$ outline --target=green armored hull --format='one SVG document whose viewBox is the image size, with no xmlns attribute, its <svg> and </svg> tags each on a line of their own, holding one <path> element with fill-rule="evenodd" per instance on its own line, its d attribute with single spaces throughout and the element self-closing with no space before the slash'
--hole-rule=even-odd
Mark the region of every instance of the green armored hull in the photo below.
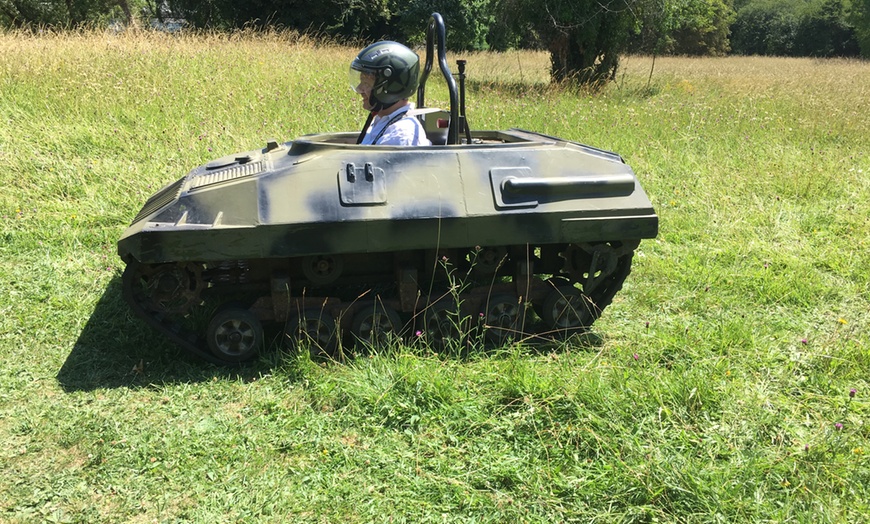
<svg viewBox="0 0 870 524">
<path fill-rule="evenodd" d="M 314 135 L 281 146 L 231 157 L 200 167 L 152 197 L 118 244 L 122 258 L 152 264 L 189 260 L 210 261 L 230 259 L 273 258 L 362 253 L 385 253 L 401 250 L 460 248 L 474 246 L 592 242 L 649 238 L 656 236 L 657 217 L 631 169 L 616 155 L 570 142 L 518 130 L 474 134 L 481 142 L 468 146 L 380 147 L 350 145 L 347 134 Z"/>
</svg>

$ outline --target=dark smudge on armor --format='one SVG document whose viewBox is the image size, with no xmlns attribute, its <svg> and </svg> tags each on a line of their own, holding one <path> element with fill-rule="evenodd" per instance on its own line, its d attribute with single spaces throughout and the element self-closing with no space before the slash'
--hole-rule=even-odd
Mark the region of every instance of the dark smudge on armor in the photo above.
<svg viewBox="0 0 870 524">
<path fill-rule="evenodd" d="M 393 219 L 401 220 L 427 218 L 451 218 L 461 216 L 453 207 L 439 202 L 419 204 L 412 207 L 399 207 L 390 214 Z"/>
</svg>

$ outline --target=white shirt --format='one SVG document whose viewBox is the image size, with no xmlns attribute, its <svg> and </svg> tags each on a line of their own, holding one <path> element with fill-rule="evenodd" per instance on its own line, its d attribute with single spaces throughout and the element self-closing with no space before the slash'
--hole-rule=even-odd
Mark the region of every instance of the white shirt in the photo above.
<svg viewBox="0 0 870 524">
<path fill-rule="evenodd" d="M 404 105 L 390 114 L 383 116 L 375 116 L 361 144 L 391 145 L 408 146 L 431 145 L 420 122 L 414 117 L 406 117 L 405 114 L 411 109 L 411 105 Z"/>
</svg>

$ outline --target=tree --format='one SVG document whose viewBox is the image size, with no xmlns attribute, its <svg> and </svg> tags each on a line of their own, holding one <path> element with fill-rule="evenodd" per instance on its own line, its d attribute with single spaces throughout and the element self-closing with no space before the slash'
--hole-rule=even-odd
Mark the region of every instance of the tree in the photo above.
<svg viewBox="0 0 870 524">
<path fill-rule="evenodd" d="M 673 7 L 669 10 L 674 21 L 669 35 L 672 42 L 671 52 L 676 54 L 699 55 L 726 55 L 730 49 L 729 33 L 731 24 L 735 18 L 735 14 L 731 0 L 671 0 Z"/>
<path fill-rule="evenodd" d="M 551 52 L 551 78 L 558 82 L 569 80 L 589 85 L 597 85 L 614 78 L 618 64 L 618 54 L 624 50 L 634 23 L 634 18 L 631 9 L 638 0 L 496 0 L 497 17 L 513 35 L 529 34 L 528 40 Z"/>
<path fill-rule="evenodd" d="M 369 40 L 385 37 L 399 38 L 395 28 L 388 23 L 391 17 L 390 3 L 394 0 L 371 0 L 364 2 L 357 0 L 325 0 L 317 2 L 306 0 L 249 0 L 245 2 L 230 0 L 149 0 L 149 10 L 158 18 L 182 18 L 190 25 L 197 28 L 234 29 L 251 26 L 256 27 L 274 27 L 296 29 L 302 31 L 313 31 L 327 35 L 357 38 Z"/>
<path fill-rule="evenodd" d="M 866 58 L 870 58 L 870 0 L 853 0 L 852 9 L 848 19 L 852 23 L 855 30 L 856 40 L 860 49 L 861 55 Z"/>
<path fill-rule="evenodd" d="M 17 27 L 32 26 L 74 27 L 111 18 L 115 13 L 115 8 L 120 9 L 127 23 L 131 22 L 133 17 L 128 0 L 0 0 L 0 25 Z"/>
<path fill-rule="evenodd" d="M 732 26 L 732 45 L 735 53 L 792 56 L 856 56 L 859 51 L 859 43 L 855 28 L 851 25 L 847 7 L 843 0 L 805 0 L 797 3 L 792 0 L 750 0 L 738 9 L 736 20 Z"/>
<path fill-rule="evenodd" d="M 66 6 L 61 2 L 56 1 L 50 2 L 44 2 L 29 0 L 0 0 L 0 21 L 6 27 L 23 27 L 29 25 L 41 25 L 48 26 L 63 25 L 66 20 Z"/>
<path fill-rule="evenodd" d="M 636 16 L 635 32 L 629 46 L 630 51 L 656 54 L 725 55 L 730 49 L 729 31 L 735 15 L 731 0 L 641 0 L 633 10 Z"/>
<path fill-rule="evenodd" d="M 817 56 L 821 57 L 840 56 L 858 56 L 859 48 L 854 29 L 846 18 L 846 10 L 842 0 L 823 0 L 806 6 L 802 13 L 796 34 L 796 54 L 803 56 Z"/>
<path fill-rule="evenodd" d="M 399 31 L 407 42 L 414 44 L 425 42 L 425 33 L 431 13 L 436 12 L 441 14 L 448 28 L 447 47 L 455 51 L 488 49 L 487 36 L 491 23 L 492 0 L 412 0 L 401 2 L 395 1 L 391 11 L 395 21 L 394 25 Z"/>
</svg>

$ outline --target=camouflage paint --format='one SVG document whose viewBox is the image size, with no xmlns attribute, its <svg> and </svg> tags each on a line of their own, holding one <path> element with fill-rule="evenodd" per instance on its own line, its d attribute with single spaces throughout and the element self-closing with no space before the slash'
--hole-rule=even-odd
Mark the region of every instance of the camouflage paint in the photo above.
<svg viewBox="0 0 870 524">
<path fill-rule="evenodd" d="M 354 145 L 355 133 L 312 134 L 282 145 L 271 142 L 266 148 L 221 158 L 200 167 L 153 196 L 120 239 L 117 252 L 126 261 L 132 259 L 149 264 L 177 261 L 279 258 L 326 254 L 381 253 L 408 250 L 472 247 L 476 245 L 508 245 L 566 243 L 653 238 L 657 235 L 658 218 L 632 170 L 618 155 L 573 142 L 519 130 L 473 132 L 483 142 L 467 145 L 406 147 Z"/>
</svg>

